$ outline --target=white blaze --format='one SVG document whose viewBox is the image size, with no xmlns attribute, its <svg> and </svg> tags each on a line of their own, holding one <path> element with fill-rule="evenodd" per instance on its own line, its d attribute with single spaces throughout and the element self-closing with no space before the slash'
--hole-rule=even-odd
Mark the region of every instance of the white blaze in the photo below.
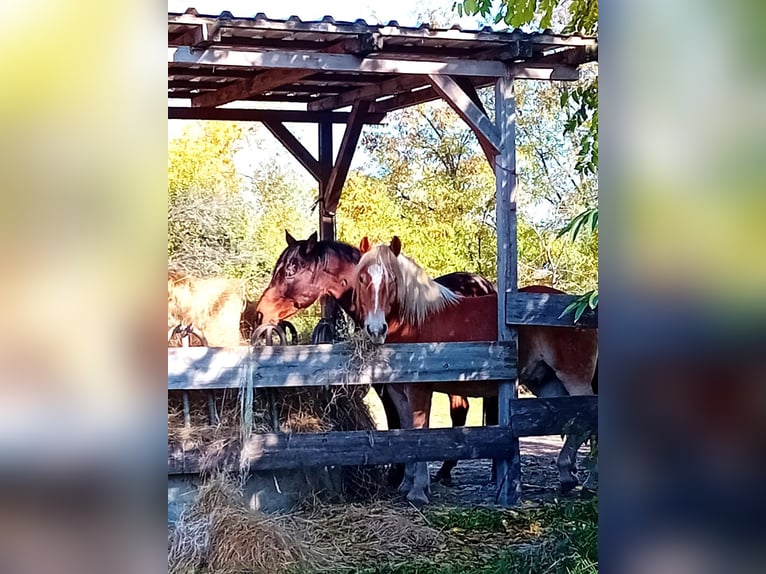
<svg viewBox="0 0 766 574">
<path fill-rule="evenodd" d="M 377 263 L 370 266 L 368 270 L 371 279 L 375 294 L 375 302 L 374 311 L 377 312 L 379 308 L 379 298 L 382 281 L 384 274 L 384 270 L 382 264 Z"/>
<path fill-rule="evenodd" d="M 379 263 L 375 263 L 368 268 L 368 272 L 374 289 L 375 297 L 374 308 L 372 312 L 368 312 L 365 322 L 365 326 L 370 330 L 376 333 L 379 333 L 385 330 L 386 323 L 385 316 L 380 309 L 380 293 L 382 282 L 385 276 L 385 268 Z M 379 340 L 374 341 L 380 343 L 384 342 L 384 336 Z"/>
</svg>

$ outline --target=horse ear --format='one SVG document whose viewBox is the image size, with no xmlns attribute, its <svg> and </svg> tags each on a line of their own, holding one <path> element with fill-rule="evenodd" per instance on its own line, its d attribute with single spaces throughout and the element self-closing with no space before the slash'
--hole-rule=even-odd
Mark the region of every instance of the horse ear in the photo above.
<svg viewBox="0 0 766 574">
<path fill-rule="evenodd" d="M 307 243 L 305 249 L 306 254 L 310 253 L 312 251 L 316 244 L 317 240 L 317 232 L 313 232 L 307 240 Z"/>
<path fill-rule="evenodd" d="M 290 231 L 285 230 L 285 237 L 288 247 L 290 247 L 294 246 L 297 242 L 297 240 L 288 232 Z"/>
<path fill-rule="evenodd" d="M 390 244 L 390 248 L 394 254 L 394 255 L 398 257 L 401 251 L 401 242 L 398 236 L 393 236 L 393 237 Z"/>
<path fill-rule="evenodd" d="M 370 244 L 369 240 L 367 236 L 364 236 L 361 241 L 359 249 L 361 254 L 363 254 L 370 250 Z"/>
</svg>

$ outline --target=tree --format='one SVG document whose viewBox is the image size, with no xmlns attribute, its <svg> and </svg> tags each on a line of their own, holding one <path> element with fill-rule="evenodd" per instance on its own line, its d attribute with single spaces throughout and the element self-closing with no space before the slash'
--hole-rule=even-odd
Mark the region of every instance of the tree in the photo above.
<svg viewBox="0 0 766 574">
<path fill-rule="evenodd" d="M 489 18 L 495 23 L 503 22 L 514 27 L 529 27 L 539 29 L 554 27 L 565 33 L 577 32 L 592 35 L 598 33 L 598 0 L 503 0 L 496 2 L 489 0 L 463 0 L 454 2 L 453 7 L 459 14 L 479 15 L 483 18 Z M 577 138 L 577 161 L 574 170 L 582 176 L 596 176 L 598 161 L 598 81 L 595 72 L 586 73 L 586 79 L 573 89 L 561 91 L 560 106 L 569 113 L 564 132 Z M 598 220 L 598 208 L 594 198 L 594 203 L 586 207 L 562 229 L 559 235 L 570 233 L 574 241 L 583 230 L 591 231 L 594 237 Z M 597 288 L 580 298 L 571 308 L 579 318 L 586 306 L 595 307 L 598 301 Z"/>
</svg>

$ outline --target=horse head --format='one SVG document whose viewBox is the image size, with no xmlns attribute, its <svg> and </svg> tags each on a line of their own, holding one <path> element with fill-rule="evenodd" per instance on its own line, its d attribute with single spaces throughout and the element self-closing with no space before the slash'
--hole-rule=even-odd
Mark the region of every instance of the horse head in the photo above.
<svg viewBox="0 0 766 574">
<path fill-rule="evenodd" d="M 296 240 L 287 230 L 285 234 L 287 246 L 278 258 L 269 284 L 256 305 L 256 325 L 267 324 L 275 324 L 292 316 L 300 310 L 312 305 L 324 291 L 316 279 L 320 259 L 317 247 L 317 233 L 315 232 L 307 240 Z"/>
<path fill-rule="evenodd" d="M 402 280 L 401 271 L 398 260 L 401 249 L 401 243 L 398 237 L 394 236 L 389 245 L 378 245 L 372 246 L 365 235 L 360 244 L 361 259 L 357 265 L 354 281 L 355 307 L 363 321 L 365 333 L 374 342 L 380 344 L 384 342 L 388 331 L 388 320 L 398 302 L 398 287 Z"/>
</svg>

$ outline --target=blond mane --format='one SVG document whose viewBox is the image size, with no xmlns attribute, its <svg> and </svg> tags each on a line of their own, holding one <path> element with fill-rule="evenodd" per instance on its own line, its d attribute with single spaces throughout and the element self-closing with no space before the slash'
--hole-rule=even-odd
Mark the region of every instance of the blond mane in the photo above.
<svg viewBox="0 0 766 574">
<path fill-rule="evenodd" d="M 380 263 L 389 279 L 392 274 L 398 283 L 397 294 L 397 300 L 400 311 L 400 318 L 407 323 L 419 326 L 423 324 L 427 317 L 457 303 L 462 296 L 433 280 L 415 261 L 403 254 L 396 257 L 388 245 L 376 245 L 362 256 L 357 269 L 365 265 Z"/>
</svg>

